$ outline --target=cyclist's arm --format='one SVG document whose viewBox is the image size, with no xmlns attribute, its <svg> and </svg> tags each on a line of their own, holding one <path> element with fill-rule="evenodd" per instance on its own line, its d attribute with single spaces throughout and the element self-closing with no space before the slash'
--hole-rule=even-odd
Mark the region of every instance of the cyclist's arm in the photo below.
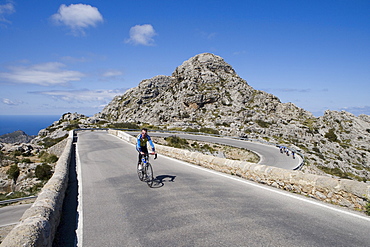
<svg viewBox="0 0 370 247">
<path fill-rule="evenodd" d="M 154 144 L 151 139 L 149 135 L 148 137 L 148 141 L 151 147 L 152 147 L 152 151 L 155 152 L 155 148 Z"/>
<path fill-rule="evenodd" d="M 141 148 L 141 140 L 140 135 L 138 135 L 137 140 L 137 142 L 136 149 L 141 152 L 142 151 Z"/>
</svg>

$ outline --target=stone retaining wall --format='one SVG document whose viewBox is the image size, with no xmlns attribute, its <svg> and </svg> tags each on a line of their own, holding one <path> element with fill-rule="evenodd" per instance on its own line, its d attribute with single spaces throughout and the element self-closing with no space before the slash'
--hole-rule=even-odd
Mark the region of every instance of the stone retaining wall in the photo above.
<svg viewBox="0 0 370 247">
<path fill-rule="evenodd" d="M 64 151 L 66 145 L 68 140 L 68 138 L 67 138 L 63 140 L 54 145 L 49 148 L 48 147 L 48 152 L 57 156 L 60 157 Z"/>
<path fill-rule="evenodd" d="M 162 154 L 219 171 L 235 175 L 254 181 L 292 192 L 305 195 L 323 201 L 347 207 L 353 209 L 364 210 L 367 203 L 370 198 L 370 184 L 346 179 L 338 179 L 330 177 L 310 174 L 306 174 L 300 171 L 295 171 L 269 166 L 255 164 L 247 162 L 231 160 L 216 157 L 181 149 L 164 146 L 156 144 L 156 149 L 159 154 Z M 122 131 L 114 130 L 109 130 L 108 133 L 115 135 L 124 140 L 131 143 L 136 144 L 136 138 Z"/>
<path fill-rule="evenodd" d="M 14 227 L 1 244 L 0 246 L 12 247 L 27 246 L 52 246 L 55 234 L 60 221 L 64 197 L 68 184 L 68 174 L 70 159 L 71 159 L 73 138 L 73 131 L 70 131 L 64 150 L 57 163 L 53 175 L 43 188 L 32 206 L 22 216 L 18 225 Z"/>
</svg>

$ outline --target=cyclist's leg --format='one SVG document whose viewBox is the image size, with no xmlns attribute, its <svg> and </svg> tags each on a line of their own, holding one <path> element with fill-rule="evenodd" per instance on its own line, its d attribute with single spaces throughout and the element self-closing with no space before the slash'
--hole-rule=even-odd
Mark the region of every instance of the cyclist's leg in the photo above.
<svg viewBox="0 0 370 247">
<path fill-rule="evenodd" d="M 148 150 L 146 146 L 145 147 L 141 147 L 141 152 L 145 153 L 140 156 L 148 156 Z M 146 175 L 147 168 L 146 165 L 145 167 L 143 167 L 144 178 L 146 181 L 147 177 L 147 173 Z"/>
<path fill-rule="evenodd" d="M 148 151 L 147 147 L 145 146 L 146 147 L 141 147 L 142 152 L 147 156 L 149 154 Z"/>
<path fill-rule="evenodd" d="M 142 155 L 139 149 L 136 147 L 136 149 L 138 153 L 138 164 L 140 164 L 141 163 Z"/>
<path fill-rule="evenodd" d="M 142 155 L 139 149 L 137 147 L 136 149 L 138 152 L 138 160 L 137 165 L 139 170 L 143 170 L 141 169 L 143 168 L 141 163 L 142 157 Z"/>
</svg>

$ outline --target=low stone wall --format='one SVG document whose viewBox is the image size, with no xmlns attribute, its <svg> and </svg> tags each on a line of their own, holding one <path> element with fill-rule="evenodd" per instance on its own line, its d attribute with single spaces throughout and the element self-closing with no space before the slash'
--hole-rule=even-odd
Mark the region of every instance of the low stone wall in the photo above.
<svg viewBox="0 0 370 247">
<path fill-rule="evenodd" d="M 0 246 L 12 247 L 27 246 L 52 246 L 54 236 L 60 221 L 64 197 L 68 184 L 68 177 L 69 165 L 72 153 L 73 131 L 71 131 L 67 140 L 65 148 L 56 165 L 55 170 L 53 175 L 43 188 L 32 206 L 22 216 L 18 225 L 14 227 L 1 244 Z"/>
<path fill-rule="evenodd" d="M 64 151 L 66 145 L 68 140 L 68 138 L 65 139 L 54 145 L 48 149 L 48 152 L 57 156 L 60 157 Z"/>
<path fill-rule="evenodd" d="M 255 164 L 247 162 L 231 160 L 220 158 L 180 149 L 160 145 L 156 144 L 156 149 L 159 154 L 163 154 L 167 156 L 179 159 L 208 168 L 242 177 L 254 181 L 292 192 L 305 195 L 323 201 L 347 207 L 353 209 L 364 210 L 368 200 L 370 200 L 370 184 L 346 179 L 338 179 L 330 177 L 310 174 L 306 174 L 300 171 L 295 171 L 269 166 Z M 115 135 L 126 141 L 136 144 L 136 139 L 130 135 L 121 131 L 113 130 L 109 130 L 108 133 Z"/>
</svg>

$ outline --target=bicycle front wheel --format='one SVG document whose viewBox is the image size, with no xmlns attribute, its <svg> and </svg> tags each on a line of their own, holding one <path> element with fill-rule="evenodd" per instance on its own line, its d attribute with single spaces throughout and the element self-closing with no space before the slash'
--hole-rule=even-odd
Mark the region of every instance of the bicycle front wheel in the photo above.
<svg viewBox="0 0 370 247">
<path fill-rule="evenodd" d="M 153 183 L 153 171 L 152 167 L 150 163 L 148 163 L 146 169 L 145 168 L 146 174 L 146 181 L 149 187 L 152 187 Z"/>
</svg>

